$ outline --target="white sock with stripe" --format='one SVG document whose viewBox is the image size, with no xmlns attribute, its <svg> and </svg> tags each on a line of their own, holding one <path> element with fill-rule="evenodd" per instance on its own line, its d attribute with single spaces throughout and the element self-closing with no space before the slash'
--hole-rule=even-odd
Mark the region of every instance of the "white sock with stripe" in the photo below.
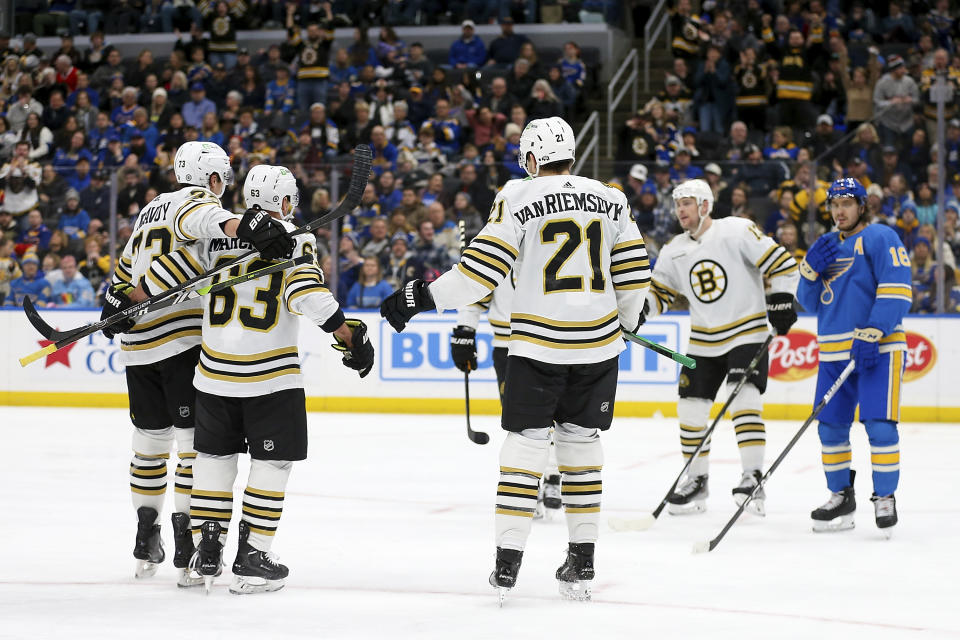
<svg viewBox="0 0 960 640">
<path fill-rule="evenodd" d="M 156 510 L 158 517 L 162 513 L 167 483 L 167 461 L 173 437 L 173 428 L 169 427 L 165 429 L 147 430 L 135 428 L 132 443 L 134 452 L 129 469 L 132 502 L 135 511 L 141 507 L 148 507 Z"/>
<path fill-rule="evenodd" d="M 603 464 L 603 452 L 597 429 L 591 429 L 565 423 L 558 426 L 554 436 L 557 460 L 561 477 L 561 492 L 568 527 L 569 543 L 594 543 L 598 537 L 598 524 L 600 515 L 602 488 L 601 472 Z"/>
<path fill-rule="evenodd" d="M 712 401 L 701 398 L 679 398 L 677 405 L 677 410 L 680 427 L 681 450 L 684 460 L 688 459 L 703 439 L 703 433 L 707 427 Z M 708 441 L 688 470 L 688 477 L 694 477 L 708 474 L 710 442 Z"/>
<path fill-rule="evenodd" d="M 765 449 L 765 426 L 762 420 L 762 402 L 759 390 L 753 384 L 745 383 L 738 395 L 731 404 L 730 409 L 741 459 L 743 471 L 762 470 L 764 461 Z M 735 385 L 727 384 L 727 395 L 732 392 Z"/>
<path fill-rule="evenodd" d="M 242 520 L 248 523 L 250 531 L 249 542 L 254 548 L 263 551 L 269 551 L 282 513 L 285 489 L 292 467 L 292 462 L 286 461 L 258 460 L 254 459 L 251 463 L 247 486 L 244 492 L 242 512 Z"/>
<path fill-rule="evenodd" d="M 200 543 L 200 526 L 207 521 L 219 522 L 222 528 L 221 543 L 225 543 L 228 529 L 232 514 L 233 499 L 232 488 L 237 472 L 238 454 L 218 456 L 198 452 L 193 467 L 194 482 L 190 502 L 191 527 L 195 545 Z"/>
<path fill-rule="evenodd" d="M 497 489 L 495 524 L 496 546 L 505 549 L 523 550 L 530 531 L 536 507 L 540 479 L 547 462 L 549 442 L 549 429 L 527 429 L 522 433 L 510 432 L 505 439 L 500 452 L 500 479 Z"/>
<path fill-rule="evenodd" d="M 197 454 L 193 447 L 194 428 L 175 430 L 179 460 L 175 474 L 175 481 L 174 496 L 176 512 L 189 513 L 191 494 L 193 483 L 193 465 Z"/>
</svg>

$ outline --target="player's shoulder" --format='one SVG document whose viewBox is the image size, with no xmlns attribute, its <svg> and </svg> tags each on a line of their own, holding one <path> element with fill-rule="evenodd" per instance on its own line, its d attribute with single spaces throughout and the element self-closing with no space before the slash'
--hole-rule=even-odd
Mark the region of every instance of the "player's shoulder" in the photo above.
<svg viewBox="0 0 960 640">
<path fill-rule="evenodd" d="M 177 202 L 208 202 L 220 205 L 220 199 L 215 196 L 211 191 L 197 186 L 187 186 L 175 191 L 164 195 Z"/>
<path fill-rule="evenodd" d="M 893 228 L 885 224 L 879 223 L 873 223 L 866 226 L 863 232 L 865 240 L 880 242 L 886 244 L 895 243 L 900 244 L 900 238 Z"/>
<path fill-rule="evenodd" d="M 712 221 L 719 236 L 731 238 L 738 238 L 743 237 L 747 234 L 751 234 L 755 235 L 760 232 L 755 222 L 749 219 L 735 216 L 729 216 Z"/>
<path fill-rule="evenodd" d="M 497 197 L 501 197 L 509 200 L 517 198 L 525 191 L 533 187 L 533 177 L 520 178 L 508 180 L 497 193 Z"/>
<path fill-rule="evenodd" d="M 660 259 L 673 257 L 677 254 L 683 252 L 691 241 L 689 234 L 683 232 L 674 236 L 661 247 L 658 258 Z"/>
</svg>

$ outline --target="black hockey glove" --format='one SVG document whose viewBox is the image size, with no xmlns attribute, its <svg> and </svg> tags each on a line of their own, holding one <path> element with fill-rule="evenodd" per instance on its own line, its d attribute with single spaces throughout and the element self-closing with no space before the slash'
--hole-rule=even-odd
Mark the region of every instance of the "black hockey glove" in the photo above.
<svg viewBox="0 0 960 640">
<path fill-rule="evenodd" d="M 243 216 L 237 231 L 238 238 L 251 244 L 260 254 L 261 258 L 268 260 L 291 258 L 295 243 L 294 239 L 290 237 L 281 222 L 271 217 L 269 213 L 256 206 L 247 210 Z"/>
<path fill-rule="evenodd" d="M 773 326 L 778 336 L 782 336 L 787 334 L 792 326 L 796 322 L 798 317 L 794 307 L 794 296 L 789 293 L 782 292 L 767 294 L 766 301 L 767 314 L 769 323 Z"/>
<path fill-rule="evenodd" d="M 126 283 L 119 283 L 110 286 L 104 293 L 104 303 L 101 314 L 100 319 L 102 321 L 132 306 L 134 302 L 129 298 L 129 294 L 135 288 L 131 285 Z M 103 335 L 109 339 L 113 339 L 116 335 L 124 333 L 132 329 L 136 322 L 135 318 L 127 318 L 101 330 Z"/>
<path fill-rule="evenodd" d="M 398 333 L 402 331 L 409 320 L 418 313 L 423 311 L 434 310 L 436 306 L 426 284 L 421 279 L 410 280 L 404 287 L 395 291 L 382 302 L 380 309 L 381 316 L 385 318 Z"/>
<path fill-rule="evenodd" d="M 459 325 L 454 328 L 451 338 L 451 355 L 456 368 L 465 373 L 477 370 L 478 366 L 475 335 L 476 337 L 476 330 L 467 326 Z"/>
<path fill-rule="evenodd" d="M 360 378 L 364 378 L 371 371 L 374 361 L 374 349 L 367 336 L 367 327 L 364 322 L 358 319 L 346 319 L 345 323 L 352 331 L 352 347 L 348 347 L 345 343 L 335 336 L 337 342 L 332 345 L 334 349 L 343 352 L 342 362 L 346 367 L 358 371 Z"/>
</svg>

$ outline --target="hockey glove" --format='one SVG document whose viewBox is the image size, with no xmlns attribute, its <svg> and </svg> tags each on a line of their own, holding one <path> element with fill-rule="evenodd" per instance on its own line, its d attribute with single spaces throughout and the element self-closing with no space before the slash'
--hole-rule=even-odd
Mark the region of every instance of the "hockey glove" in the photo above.
<svg viewBox="0 0 960 640">
<path fill-rule="evenodd" d="M 295 243 L 294 239 L 290 237 L 281 222 L 271 217 L 269 213 L 256 206 L 245 211 L 237 230 L 238 239 L 248 242 L 260 253 L 261 258 L 267 260 L 291 258 Z"/>
<path fill-rule="evenodd" d="M 778 336 L 782 336 L 787 334 L 792 326 L 797 320 L 797 314 L 794 308 L 794 297 L 791 293 L 782 292 L 767 294 L 766 301 L 767 315 L 769 323 L 773 326 Z"/>
<path fill-rule="evenodd" d="M 119 283 L 110 286 L 104 293 L 104 303 L 101 314 L 100 319 L 102 321 L 134 305 L 133 301 L 129 297 L 129 293 L 135 288 L 131 285 L 126 283 Z M 127 318 L 101 330 L 103 335 L 112 340 L 116 335 L 124 333 L 133 328 L 136 322 L 135 318 Z"/>
<path fill-rule="evenodd" d="M 364 378 L 371 371 L 374 361 L 374 349 L 368 338 L 366 324 L 358 319 L 346 319 L 345 324 L 352 330 L 352 347 L 348 347 L 345 343 L 335 336 L 337 342 L 332 345 L 335 350 L 343 352 L 342 362 L 344 366 L 359 372 L 360 378 Z"/>
<path fill-rule="evenodd" d="M 385 318 L 398 333 L 402 331 L 409 320 L 418 313 L 423 311 L 434 310 L 436 306 L 426 284 L 421 279 L 410 280 L 404 287 L 395 291 L 382 302 L 380 310 L 381 316 Z"/>
<path fill-rule="evenodd" d="M 802 276 L 809 280 L 814 281 L 839 257 L 839 246 L 835 238 L 829 235 L 822 235 L 817 240 L 809 249 L 800 265 L 800 271 Z"/>
<path fill-rule="evenodd" d="M 851 349 L 851 359 L 856 360 L 856 366 L 857 370 L 874 368 L 879 360 L 879 342 L 882 336 L 881 330 L 874 328 L 869 328 L 859 329 L 854 330 L 854 337 Z"/>
<path fill-rule="evenodd" d="M 475 329 L 462 325 L 458 325 L 453 331 L 451 338 L 451 355 L 456 368 L 465 373 L 472 371 L 477 370 L 478 366 L 475 335 L 476 333 Z"/>
</svg>

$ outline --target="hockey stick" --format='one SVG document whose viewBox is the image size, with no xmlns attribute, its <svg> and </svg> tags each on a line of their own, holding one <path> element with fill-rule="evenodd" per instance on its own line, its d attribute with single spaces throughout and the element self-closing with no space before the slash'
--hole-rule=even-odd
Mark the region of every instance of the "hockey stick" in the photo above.
<svg viewBox="0 0 960 640">
<path fill-rule="evenodd" d="M 304 255 L 297 258 L 285 260 L 251 272 L 216 283 L 188 291 L 182 291 L 177 295 L 156 302 L 143 310 L 143 314 L 156 311 L 240 284 L 244 282 L 311 262 L 316 258 L 312 255 Z M 41 349 L 18 360 L 23 367 L 80 339 L 69 333 L 66 339 L 52 343 Z M 90 327 L 84 327 L 84 331 Z"/>
<path fill-rule="evenodd" d="M 699 444 L 687 460 L 680 473 L 674 481 L 664 497 L 652 513 L 642 518 L 634 520 L 617 519 L 611 518 L 609 523 L 613 529 L 618 531 L 633 530 L 647 530 L 654 524 L 666 505 L 669 497 L 673 492 L 693 462 L 705 446 L 720 421 L 733 401 L 742 389 L 750 375 L 759 365 L 762 358 L 767 356 L 769 346 L 774 336 L 770 333 L 760 347 L 723 406 L 711 425 L 705 432 Z"/>
<path fill-rule="evenodd" d="M 489 441 L 489 435 L 485 432 L 474 431 L 471 426 L 470 417 L 469 375 L 469 371 L 464 371 L 465 397 L 465 409 L 467 432 L 467 437 L 473 442 L 479 445 L 486 445 Z M 463 220 L 458 221 L 460 255 L 462 256 L 466 246 L 465 235 L 465 225 Z"/>
<path fill-rule="evenodd" d="M 709 541 L 696 542 L 693 548 L 693 553 L 704 553 L 714 550 L 728 531 L 742 514 L 748 504 L 754 499 L 756 495 L 765 485 L 767 481 L 809 426 L 817 417 L 853 371 L 855 367 L 855 361 L 851 360 L 825 394 L 813 411 L 760 480 L 753 490 L 722 529 L 716 537 Z"/>
<path fill-rule="evenodd" d="M 690 369 L 696 369 L 696 361 L 691 357 L 681 354 L 641 336 L 632 333 L 621 327 L 621 330 L 625 338 L 630 341 L 645 347 L 657 353 L 673 360 Z"/>
<path fill-rule="evenodd" d="M 39 333 L 49 340 L 66 345 L 81 339 L 117 322 L 146 313 L 145 309 L 159 301 L 176 295 L 214 274 L 244 261 L 257 254 L 257 250 L 251 250 L 235 258 L 223 263 L 213 269 L 138 303 L 99 322 L 69 331 L 57 331 L 42 319 L 32 303 L 24 302 L 24 310 L 30 322 Z M 372 163 L 372 155 L 368 145 L 358 145 L 354 151 L 353 171 L 347 193 L 340 205 L 330 212 L 289 233 L 290 237 L 310 232 L 347 214 L 359 204 L 368 180 Z"/>
</svg>

